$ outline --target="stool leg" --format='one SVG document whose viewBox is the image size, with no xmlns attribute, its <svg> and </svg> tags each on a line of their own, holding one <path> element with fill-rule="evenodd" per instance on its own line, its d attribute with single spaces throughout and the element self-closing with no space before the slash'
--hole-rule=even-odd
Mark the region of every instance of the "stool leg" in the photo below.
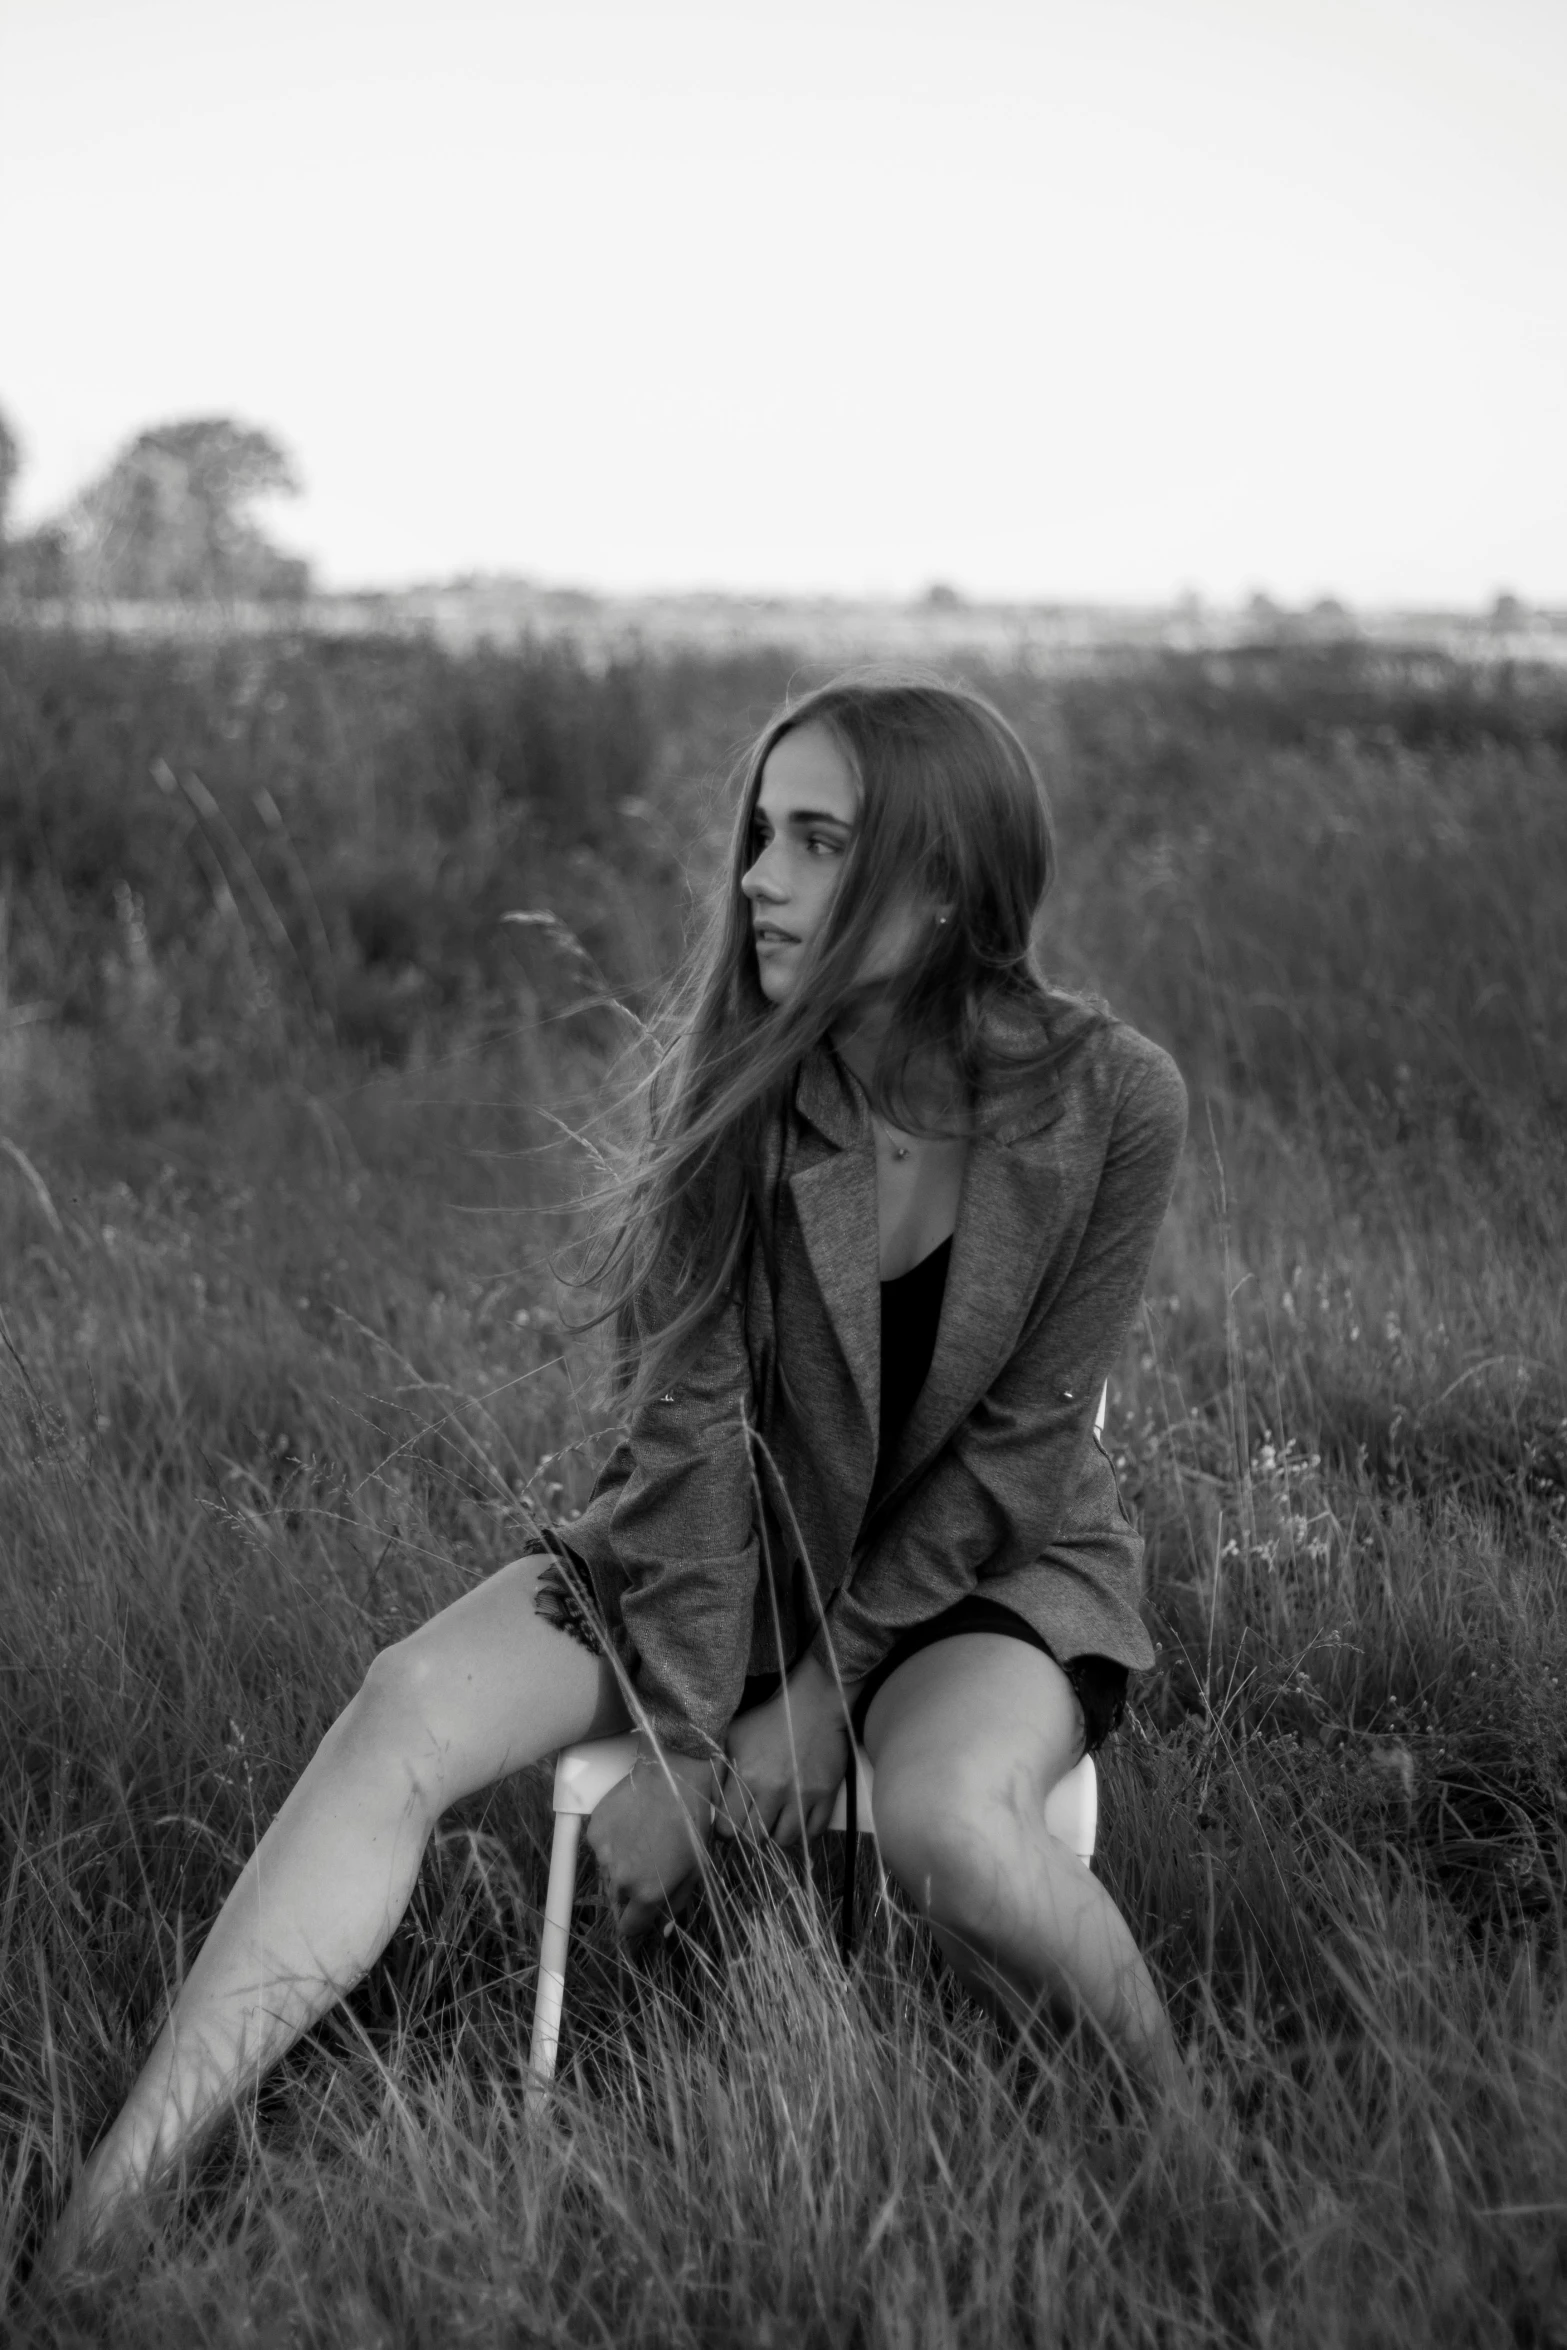
<svg viewBox="0 0 1567 2350">
<path fill-rule="evenodd" d="M 575 1812 L 555 1813 L 549 1881 L 540 1939 L 538 1981 L 529 2062 L 531 2080 L 524 2102 L 536 2114 L 544 2105 L 546 2092 L 554 2076 L 565 1987 L 565 1971 L 573 1905 L 581 1815 Z"/>
</svg>

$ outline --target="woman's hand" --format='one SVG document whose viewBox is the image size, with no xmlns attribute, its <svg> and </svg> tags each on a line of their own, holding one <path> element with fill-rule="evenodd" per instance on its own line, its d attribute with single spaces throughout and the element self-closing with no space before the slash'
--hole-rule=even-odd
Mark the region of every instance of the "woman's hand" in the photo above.
<svg viewBox="0 0 1567 2350">
<path fill-rule="evenodd" d="M 710 1844 L 720 1784 L 720 1765 L 666 1750 L 661 1758 L 649 1751 L 640 1752 L 630 1774 L 611 1789 L 590 1816 L 586 1837 L 598 1864 L 602 1886 L 614 1906 L 616 1931 L 624 1944 L 636 1943 L 664 1910 L 679 1916 L 696 1893 L 702 1856 Z"/>
<path fill-rule="evenodd" d="M 770 1834 L 781 1847 L 816 1838 L 827 1828 L 847 1765 L 849 1731 L 837 1685 L 809 1654 L 796 1667 L 777 1696 L 731 1721 L 725 1742 L 729 1759 L 716 1826 L 717 1835 L 731 1840 L 745 1834 Z"/>
</svg>

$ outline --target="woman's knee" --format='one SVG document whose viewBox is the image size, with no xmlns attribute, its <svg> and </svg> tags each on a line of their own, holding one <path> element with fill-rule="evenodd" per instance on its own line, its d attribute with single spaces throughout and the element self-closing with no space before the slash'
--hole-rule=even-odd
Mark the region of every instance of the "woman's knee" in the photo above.
<svg viewBox="0 0 1567 2350">
<path fill-rule="evenodd" d="M 1018 1817 L 1003 1791 L 942 1781 L 924 1771 L 898 1774 L 884 1790 L 882 1773 L 877 1776 L 874 1796 L 877 1841 L 887 1867 L 927 1916 L 948 1924 L 980 1924 L 995 1904 L 1000 1879 L 1015 1860 Z"/>
<path fill-rule="evenodd" d="M 377 1652 L 366 1671 L 357 1697 L 367 1714 L 386 1719 L 412 1715 L 419 1710 L 421 1691 L 428 1669 L 420 1662 L 418 1634 L 404 1637 Z"/>
<path fill-rule="evenodd" d="M 429 1699 L 433 1692 L 433 1666 L 416 1633 L 386 1647 L 372 1659 L 358 1691 L 336 1726 L 334 1735 L 355 1752 L 369 1755 L 389 1771 L 402 1766 L 417 1791 L 436 1797 L 438 1774 L 428 1767 L 434 1758 Z"/>
<path fill-rule="evenodd" d="M 578 1739 L 614 1734 L 628 1726 L 608 1662 L 588 1653 L 534 1611 L 539 1561 L 530 1558 L 495 1573 L 409 1635 L 377 1654 L 338 1729 L 348 1747 L 368 1752 L 427 1799 L 432 1816 L 448 1803 Z"/>
</svg>

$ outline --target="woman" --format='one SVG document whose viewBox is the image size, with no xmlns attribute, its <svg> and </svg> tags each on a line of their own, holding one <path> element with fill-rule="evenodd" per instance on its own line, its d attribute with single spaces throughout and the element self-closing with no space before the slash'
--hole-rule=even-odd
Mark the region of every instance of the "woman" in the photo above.
<svg viewBox="0 0 1567 2350">
<path fill-rule="evenodd" d="M 81 2174 L 62 2228 L 79 2247 L 369 1969 L 404 1912 L 432 1826 L 448 1805 L 567 1743 L 636 1728 L 638 1763 L 595 1811 L 587 1834 L 628 1942 L 693 1895 L 712 1834 L 769 1833 L 786 1846 L 826 1826 L 855 1729 L 873 1763 L 880 1850 L 963 1981 L 1023 2025 L 1044 2006 L 1089 2016 L 1136 2071 L 1167 2089 L 1181 2080 L 1169 2022 L 1124 1921 L 1100 1883 L 1042 1829 L 1045 1795 L 1118 1720 L 1129 1669 L 1153 1663 L 1137 1608 L 1141 1552 L 1092 1427 L 1099 1392 L 1130 1331 L 1185 1130 L 1185 1088 L 1167 1055 L 1103 1011 L 1049 989 L 1030 946 L 1054 861 L 1044 791 L 1019 738 L 980 697 L 948 685 L 838 681 L 775 716 L 743 764 L 730 869 L 654 1084 L 648 1138 L 606 1265 L 627 1429 L 580 1519 L 377 1657 L 238 1879 L 119 2118 Z"/>
</svg>

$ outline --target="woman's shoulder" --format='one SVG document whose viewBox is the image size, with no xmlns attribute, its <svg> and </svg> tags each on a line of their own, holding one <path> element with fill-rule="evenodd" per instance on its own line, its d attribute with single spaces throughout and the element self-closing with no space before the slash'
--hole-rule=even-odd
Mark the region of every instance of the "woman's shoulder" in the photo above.
<svg viewBox="0 0 1567 2350">
<path fill-rule="evenodd" d="M 1087 1125 L 1125 1125 L 1154 1132 L 1174 1128 L 1183 1137 L 1187 1118 L 1187 1089 L 1173 1056 L 1164 1048 L 1098 1000 L 1057 993 L 1037 1007 L 1010 1007 L 1005 1018 L 1005 1043 L 1014 1053 L 1032 1036 L 1048 1057 L 1048 1074 L 1012 1092 L 1009 1108 L 1043 1125 L 1065 1115 Z"/>
<path fill-rule="evenodd" d="M 1095 1030 L 1088 1041 L 1091 1049 L 1098 1055 L 1098 1069 L 1114 1090 L 1118 1103 L 1148 1119 L 1167 1117 L 1177 1112 L 1184 1127 L 1187 1107 L 1187 1089 L 1176 1061 L 1164 1047 L 1113 1013 L 1103 1027 Z"/>
</svg>

